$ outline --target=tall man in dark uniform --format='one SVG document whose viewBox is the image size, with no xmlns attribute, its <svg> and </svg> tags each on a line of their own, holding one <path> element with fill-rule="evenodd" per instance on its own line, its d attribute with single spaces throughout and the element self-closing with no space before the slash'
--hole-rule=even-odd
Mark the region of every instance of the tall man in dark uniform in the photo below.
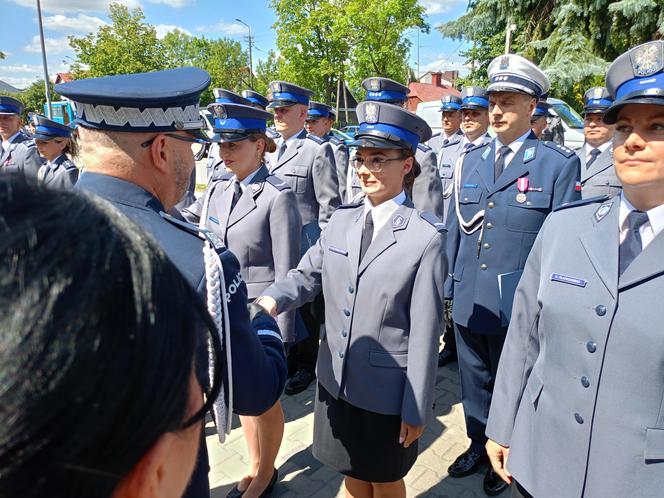
<svg viewBox="0 0 664 498">
<path fill-rule="evenodd" d="M 2 142 L 0 152 L 0 173 L 5 172 L 19 173 L 29 178 L 37 178 L 42 161 L 32 138 L 22 131 L 21 114 L 24 108 L 23 103 L 16 99 L 6 96 L 0 96 L 0 138 Z"/>
<path fill-rule="evenodd" d="M 268 154 L 268 167 L 270 171 L 289 185 L 295 194 L 302 221 L 301 254 L 305 253 L 318 239 L 321 231 L 326 225 L 333 212 L 341 203 L 333 149 L 330 143 L 306 132 L 305 125 L 312 91 L 294 84 L 282 81 L 270 82 L 269 108 L 273 110 L 275 127 L 281 136 L 277 140 L 277 151 Z M 322 295 L 314 302 L 305 305 L 298 310 L 310 335 L 289 351 L 289 370 L 292 374 L 286 386 L 285 394 L 296 394 L 306 389 L 315 378 L 315 368 L 318 352 L 320 329 L 324 316 Z"/>
<path fill-rule="evenodd" d="M 508 481 L 516 480 L 513 496 L 547 498 L 661 497 L 664 489 L 664 342 L 661 337 L 664 312 L 659 298 L 664 292 L 664 103 L 664 41 L 654 41 L 633 48 L 613 61 L 606 76 L 607 88 L 615 100 L 604 116 L 604 121 L 617 127 L 613 140 L 615 169 L 623 185 L 622 195 L 586 199 L 564 207 L 551 215 L 540 231 L 527 262 L 514 301 L 514 310 L 500 364 L 487 429 L 487 449 L 495 469 Z"/>
<path fill-rule="evenodd" d="M 239 260 L 209 233 L 164 214 L 184 195 L 194 163 L 191 145 L 204 140 L 198 104 L 200 95 L 210 84 L 210 76 L 198 68 L 180 68 L 164 71 L 78 80 L 56 86 L 56 91 L 75 102 L 85 169 L 75 187 L 109 200 L 123 213 L 153 236 L 176 266 L 207 303 L 222 339 L 225 354 L 221 361 L 224 372 L 224 391 L 215 404 L 215 417 L 221 439 L 230 428 L 230 413 L 258 415 L 272 406 L 281 394 L 285 382 L 286 368 L 282 341 L 276 323 L 255 307 L 248 310 L 246 287 L 239 272 Z M 207 498 L 209 493 L 207 452 L 203 436 L 199 457 L 186 497 Z M 207 355 L 203 353 L 198 369 L 204 371 Z M 207 344 L 207 333 L 201 335 L 201 345 Z"/>
<path fill-rule="evenodd" d="M 467 434 L 471 441 L 470 447 L 455 460 L 448 470 L 450 477 L 462 477 L 475 472 L 486 459 L 484 448 L 486 442 L 485 427 L 492 395 L 494 380 L 510 314 L 513 291 L 538 232 L 547 215 L 557 206 L 581 198 L 576 188 L 579 176 L 579 160 L 573 151 L 550 142 L 538 141 L 530 128 L 530 118 L 540 96 L 549 89 L 549 79 L 535 64 L 513 53 L 495 58 L 489 66 L 489 112 L 491 124 L 497 135 L 491 143 L 471 149 L 459 163 L 455 174 L 454 215 L 449 215 L 448 256 L 453 273 L 446 280 L 446 298 L 453 298 L 452 318 L 455 324 L 460 377 Z M 491 496 L 504 490 L 505 482 L 490 468 L 484 478 L 484 491 Z"/>
</svg>

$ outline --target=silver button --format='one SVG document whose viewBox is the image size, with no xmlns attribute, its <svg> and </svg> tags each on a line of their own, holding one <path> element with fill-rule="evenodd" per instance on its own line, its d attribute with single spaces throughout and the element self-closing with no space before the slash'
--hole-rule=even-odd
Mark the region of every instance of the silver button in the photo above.
<svg viewBox="0 0 664 498">
<path fill-rule="evenodd" d="M 603 305 L 597 305 L 595 309 L 597 315 L 599 316 L 603 316 L 606 314 L 607 310 L 605 306 Z"/>
<path fill-rule="evenodd" d="M 346 309 L 344 309 L 343 312 L 346 317 L 349 317 L 351 314 L 350 310 Z"/>
<path fill-rule="evenodd" d="M 583 376 L 581 378 L 581 383 L 584 388 L 588 388 L 590 386 L 590 382 L 588 378 L 589 377 Z"/>
<path fill-rule="evenodd" d="M 351 286 L 348 287 L 348 292 L 351 294 L 355 293 L 354 292 L 354 288 Z"/>
<path fill-rule="evenodd" d="M 527 206 L 531 206 L 533 204 L 529 201 L 527 201 L 526 204 Z"/>
<path fill-rule="evenodd" d="M 464 197 L 464 202 L 467 202 L 468 201 L 468 197 Z"/>
<path fill-rule="evenodd" d="M 495 206 L 494 202 L 492 201 L 491 200 L 488 204 L 489 209 L 490 208 L 494 208 Z"/>
<path fill-rule="evenodd" d="M 339 358 L 342 359 L 344 358 L 344 353 L 343 351 L 339 351 L 338 354 Z"/>
<path fill-rule="evenodd" d="M 584 419 L 583 418 L 579 413 L 575 413 L 574 416 L 574 417 L 577 422 L 577 423 L 582 424 L 584 423 Z"/>
<path fill-rule="evenodd" d="M 486 224 L 486 228 L 488 229 L 492 229 L 493 228 L 493 224 L 489 222 L 489 223 Z"/>
<path fill-rule="evenodd" d="M 483 264 L 480 265 L 480 269 L 482 270 L 486 270 L 487 269 L 487 265 L 483 263 Z"/>
<path fill-rule="evenodd" d="M 343 328 L 341 333 L 342 337 L 346 338 L 348 335 L 347 331 L 344 329 Z"/>
<path fill-rule="evenodd" d="M 489 243 L 484 243 L 483 246 L 484 249 L 489 249 L 491 247 Z"/>
<path fill-rule="evenodd" d="M 597 349 L 596 343 L 595 343 L 592 341 L 588 341 L 586 345 L 587 349 L 589 353 L 595 353 Z"/>
</svg>

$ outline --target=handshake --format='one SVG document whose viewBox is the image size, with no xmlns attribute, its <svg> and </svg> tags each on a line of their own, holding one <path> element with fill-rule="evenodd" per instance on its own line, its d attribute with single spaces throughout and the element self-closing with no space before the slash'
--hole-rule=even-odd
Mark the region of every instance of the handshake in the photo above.
<svg viewBox="0 0 664 498">
<path fill-rule="evenodd" d="M 261 308 L 260 312 L 261 311 L 268 313 L 270 316 L 275 317 L 277 316 L 277 304 L 275 300 L 271 297 L 267 296 L 262 296 L 257 298 L 254 302 L 249 304 L 249 310 L 251 319 L 257 314 L 258 314 L 259 310 L 255 310 L 255 308 Z"/>
</svg>

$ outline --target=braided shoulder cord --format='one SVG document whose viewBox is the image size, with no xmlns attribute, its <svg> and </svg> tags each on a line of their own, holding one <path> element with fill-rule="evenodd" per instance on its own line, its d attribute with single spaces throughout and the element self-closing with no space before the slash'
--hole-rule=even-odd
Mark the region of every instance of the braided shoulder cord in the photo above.
<svg viewBox="0 0 664 498">
<path fill-rule="evenodd" d="M 469 235 L 481 228 L 480 241 L 482 237 L 483 227 L 483 221 L 485 210 L 481 210 L 472 217 L 470 221 L 466 221 L 462 216 L 460 210 L 460 205 L 459 194 L 461 182 L 461 176 L 465 151 L 459 157 L 455 163 L 454 178 L 455 209 L 459 224 L 460 229 L 467 235 Z"/>
</svg>

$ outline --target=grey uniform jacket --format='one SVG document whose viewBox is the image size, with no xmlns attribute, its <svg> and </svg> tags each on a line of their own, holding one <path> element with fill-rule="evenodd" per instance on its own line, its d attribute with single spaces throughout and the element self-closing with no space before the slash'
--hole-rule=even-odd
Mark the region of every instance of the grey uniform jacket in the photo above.
<svg viewBox="0 0 664 498">
<path fill-rule="evenodd" d="M 446 231 L 443 224 L 430 213 L 419 214 L 408 199 L 405 204 L 399 206 L 390 219 L 376 234 L 361 263 L 359 257 L 364 218 L 364 204 L 345 205 L 335 212 L 319 240 L 304 256 L 296 268 L 264 292 L 277 301 L 278 311 L 294 308 L 314 299 L 321 288 L 326 302 L 325 313 L 326 333 L 322 335 L 317 366 L 317 377 L 322 386 L 335 397 L 340 397 L 353 405 L 376 413 L 398 415 L 408 424 L 424 425 L 432 416 L 439 335 L 443 319 L 442 286 L 446 270 L 445 245 Z"/>
<path fill-rule="evenodd" d="M 226 168 L 219 154 L 219 143 L 212 143 L 208 153 L 208 159 L 206 164 L 207 180 L 208 186 L 214 181 L 218 180 L 221 177 L 226 174 Z"/>
<path fill-rule="evenodd" d="M 544 225 L 532 250 L 516 293 L 511 322 L 500 361 L 486 433 L 493 440 L 511 447 L 507 468 L 531 494 L 539 498 L 662 497 L 664 486 L 664 343 L 662 332 L 664 313 L 660 298 L 664 293 L 664 233 L 660 233 L 619 277 L 618 273 L 620 197 L 602 203 L 595 202 L 554 212 Z"/>
<path fill-rule="evenodd" d="M 452 135 L 447 144 L 444 143 L 445 138 L 443 133 L 437 133 L 430 138 L 425 144 L 430 147 L 437 155 L 445 145 L 452 145 L 458 143 L 463 139 L 464 135 L 463 131 L 460 129 Z"/>
<path fill-rule="evenodd" d="M 255 299 L 276 279 L 283 278 L 289 270 L 297 265 L 300 257 L 300 242 L 301 220 L 293 192 L 284 182 L 268 172 L 266 167 L 262 165 L 232 211 L 230 209 L 233 196 L 234 175 L 228 174 L 213 182 L 204 195 L 194 204 L 182 212 L 185 219 L 192 223 L 199 224 L 205 198 L 209 196 L 209 206 L 206 227 L 221 237 L 223 241 L 240 262 L 242 276 L 247 287 L 248 299 Z M 280 314 L 277 320 L 285 342 L 295 341 L 294 312 Z"/>
<path fill-rule="evenodd" d="M 454 187 L 454 171 L 457 160 L 465 150 L 466 141 L 462 140 L 455 140 L 442 147 L 438 154 L 438 173 L 440 177 L 444 207 L 444 215 L 442 219 L 444 223 L 447 223 L 447 218 Z M 481 145 L 490 143 L 492 139 L 487 133 L 482 138 Z"/>
<path fill-rule="evenodd" d="M 14 173 L 18 173 L 30 178 L 37 178 L 38 173 L 43 161 L 39 154 L 34 142 L 29 136 L 22 132 L 20 132 L 8 148 L 5 152 L 0 146 L 0 172 Z"/>
<path fill-rule="evenodd" d="M 61 188 L 70 188 L 78 181 L 79 172 L 74 163 L 64 155 L 60 155 L 51 165 L 45 164 L 40 168 L 38 175 L 39 179 L 46 185 L 50 187 Z"/>
<path fill-rule="evenodd" d="M 267 155 L 269 171 L 283 180 L 289 185 L 295 194 L 299 211 L 303 222 L 302 241 L 302 254 L 316 241 L 322 228 L 326 225 L 335 209 L 341 204 L 333 150 L 331 144 L 326 143 L 302 130 L 288 146 L 280 159 L 277 151 Z M 280 138 L 277 142 L 278 148 L 284 138 Z"/>
<path fill-rule="evenodd" d="M 617 177 L 615 171 L 613 164 L 613 147 L 611 146 L 601 153 L 589 168 L 586 168 L 586 150 L 585 145 L 576 151 L 581 161 L 581 183 L 582 189 L 581 194 L 583 199 L 604 195 L 611 197 L 620 193 L 622 189 L 620 181 Z"/>
<path fill-rule="evenodd" d="M 334 153 L 335 163 L 339 188 L 340 199 L 343 201 L 346 197 L 347 172 L 349 165 L 349 154 L 348 149 L 345 143 L 332 135 L 329 135 L 323 139 L 331 144 Z"/>
</svg>

